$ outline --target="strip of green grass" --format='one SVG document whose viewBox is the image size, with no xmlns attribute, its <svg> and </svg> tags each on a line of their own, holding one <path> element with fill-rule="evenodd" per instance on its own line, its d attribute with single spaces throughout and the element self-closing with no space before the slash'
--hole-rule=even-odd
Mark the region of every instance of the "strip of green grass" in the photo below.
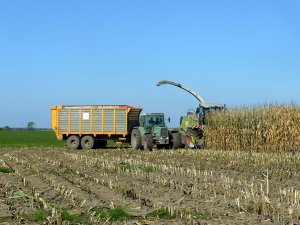
<svg viewBox="0 0 300 225">
<path fill-rule="evenodd" d="M 47 211 L 43 209 L 39 209 L 30 213 L 23 213 L 22 216 L 25 220 L 30 221 L 36 222 L 40 222 L 44 220 L 45 220 L 45 219 L 47 215 Z"/>
<path fill-rule="evenodd" d="M 112 221 L 125 220 L 129 220 L 133 218 L 133 217 L 126 212 L 122 207 L 118 206 L 118 207 L 111 209 L 105 209 L 101 207 L 97 207 L 94 209 L 97 215 L 98 215 L 103 219 L 105 219 L 110 218 L 108 219 Z"/>
<path fill-rule="evenodd" d="M 7 167 L 0 167 L 0 173 L 12 173 L 13 171 L 13 170 Z"/>
<path fill-rule="evenodd" d="M 0 147 L 53 147 L 61 147 L 65 146 L 65 142 L 57 140 L 54 132 L 52 131 L 0 131 Z"/>
<path fill-rule="evenodd" d="M 14 131 L 16 130 L 13 130 L 9 131 L 0 131 L 0 148 L 7 147 L 15 147 L 19 148 L 24 147 L 66 147 L 66 142 L 57 140 L 57 139 L 54 132 L 50 130 L 42 131 L 36 130 L 30 131 L 26 130 L 22 130 Z M 105 146 L 109 148 L 112 147 L 119 147 L 123 145 L 114 144 L 116 143 L 115 142 L 111 140 L 107 140 L 107 146 Z"/>
<path fill-rule="evenodd" d="M 153 217 L 164 219 L 168 220 L 173 219 L 176 217 L 170 213 L 167 208 L 162 208 L 157 210 L 156 210 L 148 214 L 148 216 Z"/>
</svg>

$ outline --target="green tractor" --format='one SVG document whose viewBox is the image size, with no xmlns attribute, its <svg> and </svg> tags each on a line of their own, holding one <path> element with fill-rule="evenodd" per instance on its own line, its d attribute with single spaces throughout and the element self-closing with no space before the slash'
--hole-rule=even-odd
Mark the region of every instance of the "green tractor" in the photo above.
<svg viewBox="0 0 300 225">
<path fill-rule="evenodd" d="M 221 111 L 225 110 L 225 105 L 217 104 L 209 104 L 205 103 L 204 99 L 198 94 L 190 89 L 183 86 L 181 84 L 170 81 L 163 80 L 157 83 L 157 86 L 168 84 L 178 87 L 186 91 L 191 94 L 199 101 L 199 105 L 195 112 L 188 112 L 186 116 L 182 116 L 180 119 L 180 127 L 179 131 L 181 135 L 182 145 L 192 148 L 201 148 L 203 145 L 203 128 L 205 125 L 205 117 L 209 114 L 217 111 Z"/>
<path fill-rule="evenodd" d="M 137 149 L 152 150 L 155 144 L 159 148 L 173 148 L 175 149 L 181 147 L 182 144 L 180 132 L 176 131 L 169 131 L 165 124 L 164 115 L 163 113 L 148 113 L 140 116 L 139 123 L 140 123 L 139 127 L 134 128 L 131 134 L 131 145 L 133 149 Z"/>
</svg>

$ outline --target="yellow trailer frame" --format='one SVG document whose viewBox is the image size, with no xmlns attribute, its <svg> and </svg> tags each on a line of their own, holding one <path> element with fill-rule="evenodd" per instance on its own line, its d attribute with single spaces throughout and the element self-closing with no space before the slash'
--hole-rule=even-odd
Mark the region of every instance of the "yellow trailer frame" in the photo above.
<svg viewBox="0 0 300 225">
<path fill-rule="evenodd" d="M 123 105 L 97 105 L 93 106 L 51 106 L 51 126 L 55 133 L 58 140 L 66 139 L 69 135 L 76 135 L 80 136 L 84 135 L 99 136 L 104 136 L 108 139 L 114 136 L 118 136 L 120 140 L 125 140 L 127 135 L 130 131 L 128 124 L 129 114 L 132 110 L 136 110 L 135 117 L 138 121 L 139 114 L 142 109 L 138 107 Z"/>
</svg>

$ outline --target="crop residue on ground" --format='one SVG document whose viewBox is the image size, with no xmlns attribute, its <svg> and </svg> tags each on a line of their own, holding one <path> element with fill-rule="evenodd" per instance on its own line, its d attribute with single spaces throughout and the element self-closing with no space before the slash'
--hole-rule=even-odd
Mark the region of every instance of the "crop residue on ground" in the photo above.
<svg viewBox="0 0 300 225">
<path fill-rule="evenodd" d="M 78 151 L 68 151 L 62 148 L 12 148 L 8 149 L 0 149 L 1 160 L 9 165 L 10 172 L 1 172 L 0 181 L 0 194 L 2 200 L 0 204 L 0 221 L 11 223 L 24 222 L 28 224 L 54 223 L 59 224 L 101 224 L 106 222 L 116 224 L 156 224 L 187 224 L 204 223 L 208 221 L 212 224 L 259 224 L 264 220 L 264 224 L 279 223 L 299 221 L 300 212 L 299 204 L 300 198 L 299 185 L 300 155 L 289 153 L 253 153 L 230 151 L 204 150 L 156 150 L 152 152 L 121 149 Z"/>
</svg>

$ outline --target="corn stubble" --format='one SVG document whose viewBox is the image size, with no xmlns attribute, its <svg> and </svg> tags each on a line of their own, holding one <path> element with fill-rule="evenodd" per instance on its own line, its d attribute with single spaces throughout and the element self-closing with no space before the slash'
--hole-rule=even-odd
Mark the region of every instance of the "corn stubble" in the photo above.
<svg viewBox="0 0 300 225">
<path fill-rule="evenodd" d="M 209 115 L 206 119 L 207 126 L 205 126 L 205 142 L 207 147 L 212 148 L 234 150 L 243 150 L 255 152 L 265 151 L 274 152 L 288 151 L 293 152 L 300 150 L 300 107 L 292 104 L 290 105 L 266 105 L 253 107 L 233 109 Z"/>
<path fill-rule="evenodd" d="M 173 150 L 135 151 L 128 149 L 119 149 L 84 151 L 68 151 L 64 149 L 0 149 L 2 159 L 12 167 L 14 172 L 0 174 L 0 181 L 6 181 L 6 185 L 0 185 L 0 193 L 12 216 L 5 218 L 6 224 L 55 224 L 59 225 L 76 224 L 202 224 L 206 223 L 215 224 L 260 224 L 264 222 L 278 224 L 296 224 L 300 219 L 300 194 L 299 185 L 300 153 L 276 153 L 271 152 L 259 153 L 240 151 L 228 151 L 207 149 L 202 151 L 189 149 Z"/>
</svg>

